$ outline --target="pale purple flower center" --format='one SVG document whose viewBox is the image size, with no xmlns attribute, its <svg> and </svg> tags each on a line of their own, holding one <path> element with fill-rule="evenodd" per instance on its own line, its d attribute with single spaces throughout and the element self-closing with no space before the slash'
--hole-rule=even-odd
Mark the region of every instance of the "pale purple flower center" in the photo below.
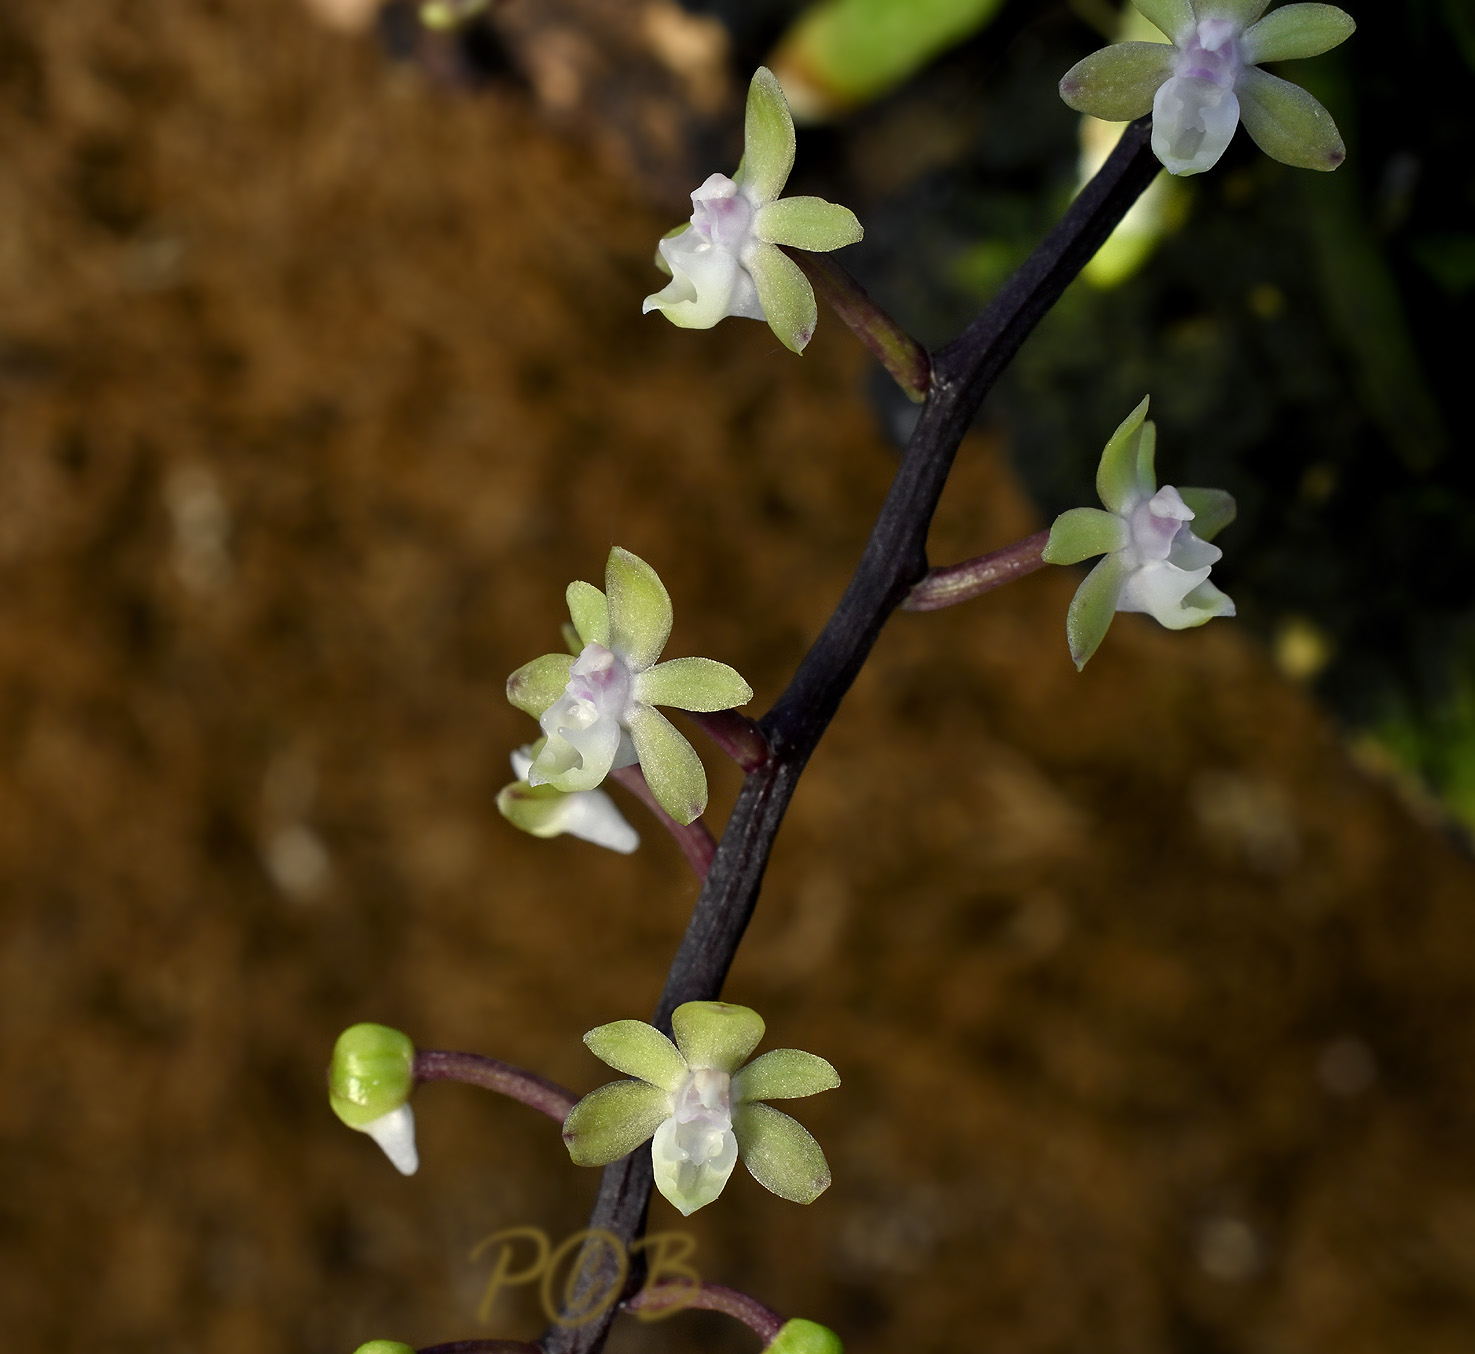
<svg viewBox="0 0 1475 1354">
<path fill-rule="evenodd" d="M 1167 560 L 1180 531 L 1188 531 L 1187 524 L 1194 516 L 1174 487 L 1169 485 L 1157 491 L 1154 495 L 1139 502 L 1127 517 L 1131 538 L 1124 552 L 1129 563 L 1135 568 L 1151 562 Z"/>
<path fill-rule="evenodd" d="M 733 181 L 724 175 L 717 173 L 710 176 L 691 196 L 694 206 L 690 224 L 695 231 L 719 247 L 736 254 L 749 236 L 754 207 Z"/>
<path fill-rule="evenodd" d="M 695 1068 L 675 1097 L 672 1118 L 675 1124 L 675 1144 L 681 1159 L 695 1166 L 722 1155 L 727 1134 L 731 1131 L 730 1074 L 713 1068 Z"/>
<path fill-rule="evenodd" d="M 1207 81 L 1222 90 L 1232 89 L 1243 67 L 1239 41 L 1239 29 L 1233 22 L 1223 19 L 1206 19 L 1199 22 L 1179 49 L 1174 60 L 1174 74 L 1179 77 Z"/>
</svg>

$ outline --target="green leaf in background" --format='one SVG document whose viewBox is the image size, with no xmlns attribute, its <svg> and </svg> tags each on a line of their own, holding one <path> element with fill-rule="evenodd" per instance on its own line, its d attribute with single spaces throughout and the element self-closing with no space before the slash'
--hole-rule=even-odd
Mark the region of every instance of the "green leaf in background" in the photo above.
<svg viewBox="0 0 1475 1354">
<path fill-rule="evenodd" d="M 796 121 L 819 122 L 867 103 L 901 84 L 929 61 L 986 25 L 1002 6 L 1002 0 L 820 0 L 803 13 L 781 41 L 769 64 L 778 76 Z"/>
</svg>

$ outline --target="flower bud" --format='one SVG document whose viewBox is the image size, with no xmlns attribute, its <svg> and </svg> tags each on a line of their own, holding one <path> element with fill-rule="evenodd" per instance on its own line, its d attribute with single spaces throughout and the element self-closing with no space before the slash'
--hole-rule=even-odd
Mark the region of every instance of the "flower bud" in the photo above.
<svg viewBox="0 0 1475 1354">
<path fill-rule="evenodd" d="M 372 1340 L 358 1347 L 354 1354 L 415 1354 L 414 1348 L 400 1341 L 380 1340 Z"/>
<path fill-rule="evenodd" d="M 786 1322 L 772 1342 L 766 1347 L 769 1354 L 843 1354 L 843 1345 L 839 1338 L 832 1330 L 817 1323 L 803 1319 L 792 1319 Z"/>
<path fill-rule="evenodd" d="M 363 1130 L 371 1123 L 405 1105 L 413 1088 L 414 1045 L 405 1034 L 385 1026 L 372 1023 L 360 1023 L 346 1029 L 336 1042 L 329 1070 L 330 1107 L 348 1127 Z"/>
</svg>

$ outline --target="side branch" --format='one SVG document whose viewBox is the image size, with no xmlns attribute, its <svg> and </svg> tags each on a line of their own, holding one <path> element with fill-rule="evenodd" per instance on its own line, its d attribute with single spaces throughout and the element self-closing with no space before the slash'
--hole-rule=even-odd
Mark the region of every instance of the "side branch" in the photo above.
<svg viewBox="0 0 1475 1354">
<path fill-rule="evenodd" d="M 417 1083 L 433 1080 L 450 1080 L 478 1086 L 516 1100 L 562 1123 L 578 1098 L 561 1086 L 517 1067 L 486 1056 L 468 1053 L 436 1050 L 416 1050 L 412 1072 Z"/>
<path fill-rule="evenodd" d="M 912 401 L 919 403 L 926 399 L 931 385 L 932 363 L 926 349 L 879 307 L 862 286 L 846 269 L 825 254 L 791 248 L 784 250 L 805 273 L 816 292 L 874 355 Z"/>
<path fill-rule="evenodd" d="M 1044 530 L 997 550 L 954 565 L 933 569 L 911 590 L 901 608 L 910 611 L 930 611 L 943 609 L 981 595 L 1044 567 L 1042 552 L 1050 537 L 1050 530 Z"/>
</svg>

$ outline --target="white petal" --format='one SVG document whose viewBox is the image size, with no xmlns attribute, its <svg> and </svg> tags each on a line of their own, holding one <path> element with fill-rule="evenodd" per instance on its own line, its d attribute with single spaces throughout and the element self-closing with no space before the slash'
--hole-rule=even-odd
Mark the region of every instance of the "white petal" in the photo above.
<svg viewBox="0 0 1475 1354">
<path fill-rule="evenodd" d="M 561 832 L 624 854 L 632 853 L 639 846 L 640 836 L 624 817 L 611 797 L 600 789 L 571 794 L 562 803 L 554 820 Z"/>
<path fill-rule="evenodd" d="M 1175 76 L 1160 87 L 1154 99 L 1152 147 L 1158 159 L 1170 173 L 1184 176 L 1199 173 L 1212 167 L 1227 148 L 1239 120 L 1239 103 L 1233 91 L 1222 88 L 1212 81 L 1189 76 Z"/>
<path fill-rule="evenodd" d="M 375 1140 L 395 1167 L 404 1175 L 413 1175 L 419 1167 L 413 1113 L 410 1105 L 406 1103 L 389 1113 L 364 1125 L 362 1130 Z"/>
<path fill-rule="evenodd" d="M 1201 539 L 1186 524 L 1180 528 L 1174 539 L 1167 558 L 1169 563 L 1183 570 L 1196 570 L 1216 564 L 1224 555 L 1220 548 Z"/>
<path fill-rule="evenodd" d="M 743 308 L 750 296 L 756 305 L 756 294 L 751 280 L 742 270 L 735 254 L 713 243 L 692 227 L 681 235 L 660 241 L 658 249 L 672 271 L 672 281 L 660 292 L 644 298 L 643 313 L 660 308 L 673 323 L 686 328 L 711 328 L 727 315 L 748 313 Z M 747 279 L 745 290 L 740 279 Z"/>
<path fill-rule="evenodd" d="M 1164 560 L 1146 564 L 1129 575 L 1118 596 L 1117 611 L 1148 613 L 1167 629 L 1180 629 L 1199 624 L 1210 617 L 1184 605 L 1185 596 L 1207 581 L 1210 571 L 1208 566 L 1193 570 L 1180 569 Z"/>
<path fill-rule="evenodd" d="M 730 1127 L 724 1130 L 706 1129 L 697 1124 L 679 1124 L 674 1116 L 661 1123 L 652 1140 L 652 1157 L 656 1187 L 686 1217 L 717 1198 L 730 1177 L 738 1157 L 737 1140 Z"/>
</svg>

